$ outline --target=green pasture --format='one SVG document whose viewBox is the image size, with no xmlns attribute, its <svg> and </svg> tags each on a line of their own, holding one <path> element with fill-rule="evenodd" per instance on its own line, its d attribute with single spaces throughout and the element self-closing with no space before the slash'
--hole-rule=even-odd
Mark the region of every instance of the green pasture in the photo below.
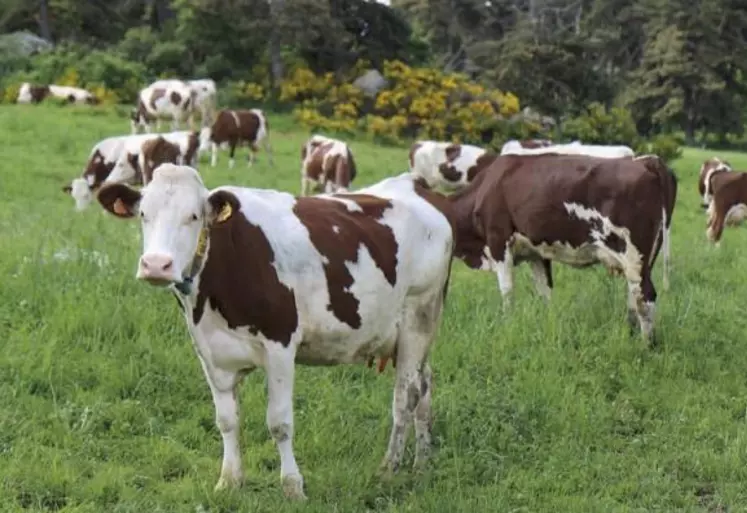
<svg viewBox="0 0 747 513">
<path fill-rule="evenodd" d="M 393 378 L 391 366 L 381 375 L 365 367 L 299 368 L 295 378 L 295 451 L 306 480 L 308 503 L 287 503 L 280 488 L 278 455 L 265 424 L 264 372 L 248 376 L 241 391 L 242 444 L 246 482 L 239 491 L 213 493 L 223 452 L 210 394 L 175 300 L 167 292 L 135 281 L 134 274 L 141 247 L 139 223 L 116 220 L 95 204 L 79 214 L 61 187 L 80 174 L 92 145 L 102 137 L 130 132 L 128 120 L 107 111 L 82 108 L 3 106 L 0 110 L 0 278 L 0 512 L 131 513 L 184 512 L 510 512 L 747 512 L 747 239 L 743 228 L 727 228 L 719 250 L 706 244 L 704 211 L 699 207 L 696 183 L 700 163 L 715 152 L 688 149 L 674 165 L 680 185 L 672 230 L 672 287 L 661 291 L 661 258 L 653 274 L 659 294 L 656 325 L 660 346 L 649 350 L 626 326 L 626 283 L 598 268 L 578 270 L 556 265 L 554 298 L 549 306 L 535 296 L 528 267 L 517 268 L 514 303 L 510 314 L 503 314 L 495 276 L 456 264 L 440 333 L 431 357 L 434 371 L 434 459 L 425 475 L 412 475 L 408 464 L 393 481 L 380 482 L 375 475 L 389 435 Z M 232 184 L 300 191 L 300 147 L 308 134 L 286 117 L 269 117 L 276 164 L 271 169 L 263 152 L 254 168 L 246 166 L 246 149 L 239 150 L 236 167 L 230 171 L 223 151 L 214 170 L 203 155 L 200 171 L 208 187 Z M 407 150 L 352 140 L 359 173 L 354 185 L 362 186 L 407 169 Z M 747 155 L 721 152 L 736 168 L 747 169 Z"/>
</svg>

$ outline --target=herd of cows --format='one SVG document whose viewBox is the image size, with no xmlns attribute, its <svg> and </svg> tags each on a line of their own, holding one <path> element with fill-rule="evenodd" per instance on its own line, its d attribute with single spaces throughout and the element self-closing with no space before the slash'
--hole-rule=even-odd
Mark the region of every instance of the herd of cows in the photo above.
<svg viewBox="0 0 747 513">
<path fill-rule="evenodd" d="M 430 455 L 432 372 L 427 358 L 440 325 L 454 257 L 470 268 L 495 272 L 504 305 L 509 303 L 514 265 L 529 263 L 537 293 L 548 301 L 553 287 L 552 261 L 585 268 L 599 263 L 626 280 L 628 320 L 646 341 L 653 342 L 656 298 L 651 272 L 660 251 L 663 255 L 663 289 L 669 288 L 670 231 L 679 183 L 673 171 L 656 155 L 637 155 L 627 146 L 559 144 L 544 140 L 508 141 L 499 154 L 471 145 L 437 141 L 417 141 L 409 148 L 408 170 L 364 188 L 350 190 L 357 173 L 352 150 L 344 141 L 314 134 L 301 147 L 301 194 L 236 186 L 206 188 L 197 169 L 199 153 L 210 150 L 214 167 L 218 147 L 229 145 L 232 166 L 237 144 L 248 143 L 250 165 L 261 142 L 272 164 L 268 122 L 261 110 L 216 110 L 214 81 L 163 80 L 143 88 L 131 117 L 133 133 L 143 126 L 148 133 L 106 138 L 93 147 L 83 174 L 65 188 L 81 210 L 96 199 L 111 215 L 141 220 L 143 246 L 136 277 L 153 285 L 168 287 L 179 302 L 214 401 L 216 420 L 223 442 L 223 460 L 217 489 L 239 484 L 242 479 L 237 388 L 245 375 L 260 366 L 266 370 L 268 391 L 267 425 L 280 453 L 282 487 L 287 497 L 304 498 L 303 479 L 292 448 L 294 364 L 325 365 L 378 362 L 380 372 L 391 359 L 395 372 L 392 430 L 381 470 L 394 473 L 402 462 L 408 425 L 415 424 L 415 466 L 423 465 Z M 724 225 L 747 217 L 747 174 L 734 172 L 727 161 L 708 159 L 700 169 L 699 192 L 709 215 L 708 238 L 718 243 Z M 43 86 L 23 85 L 18 100 L 41 97 Z M 178 131 L 181 123 L 200 113 L 201 129 Z M 159 119 L 171 119 L 172 133 L 152 132 Z M 81 93 L 73 96 L 78 102 L 96 103 Z"/>
</svg>

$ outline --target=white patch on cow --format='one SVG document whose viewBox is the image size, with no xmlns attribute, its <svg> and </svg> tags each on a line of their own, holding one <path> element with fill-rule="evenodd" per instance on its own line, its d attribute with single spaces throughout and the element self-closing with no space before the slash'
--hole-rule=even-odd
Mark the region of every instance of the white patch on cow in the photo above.
<svg viewBox="0 0 747 513">
<path fill-rule="evenodd" d="M 84 210 L 88 206 L 89 206 L 93 199 L 93 194 L 88 182 L 85 179 L 77 178 L 71 181 L 71 195 L 75 201 L 76 210 L 80 211 Z"/>
<path fill-rule="evenodd" d="M 257 117 L 258 121 L 258 126 L 257 133 L 255 137 L 255 144 L 258 144 L 262 141 L 268 136 L 267 123 L 264 113 L 259 109 L 250 109 L 251 112 Z"/>
<path fill-rule="evenodd" d="M 340 229 L 339 226 L 335 225 L 333 225 L 332 229 L 335 234 L 339 234 L 340 233 Z"/>
<path fill-rule="evenodd" d="M 241 125 L 239 116 L 238 115 L 234 110 L 229 110 L 229 115 L 230 113 L 232 117 L 236 126 L 236 128 L 240 128 Z"/>
<path fill-rule="evenodd" d="M 84 89 L 70 86 L 49 85 L 50 92 L 51 96 L 62 99 L 74 98 L 74 103 L 83 104 L 92 98 L 92 94 Z"/>
<path fill-rule="evenodd" d="M 513 255 L 510 247 L 507 246 L 504 251 L 503 259 L 495 262 L 495 267 L 499 283 L 499 288 L 504 299 L 507 299 L 513 287 L 512 273 L 513 267 Z M 492 257 L 489 252 L 489 256 Z"/>
<path fill-rule="evenodd" d="M 195 107 L 193 99 L 195 95 L 190 85 L 180 80 L 172 79 L 164 79 L 152 83 L 140 91 L 137 102 L 142 105 L 150 116 L 154 118 L 155 122 L 149 122 L 141 118 L 137 120 L 137 126 L 142 126 L 148 133 L 154 123 L 158 131 L 161 119 L 170 119 L 172 132 L 178 130 L 183 122 L 192 117 Z M 163 89 L 165 94 L 153 101 L 155 89 Z M 172 93 L 177 93 L 181 99 L 175 104 L 172 99 Z M 189 98 L 189 103 L 185 100 Z"/>
<path fill-rule="evenodd" d="M 34 100 L 31 94 L 31 85 L 25 81 L 20 87 L 17 99 L 17 103 L 30 103 Z"/>
<path fill-rule="evenodd" d="M 343 196 L 333 196 L 325 194 L 316 195 L 318 197 L 322 197 L 326 199 L 342 203 L 344 204 L 349 212 L 363 212 L 363 208 L 359 204 L 354 201 L 347 199 Z"/>
<path fill-rule="evenodd" d="M 626 146 L 573 144 L 558 144 L 546 147 L 536 148 L 523 148 L 517 141 L 516 145 L 512 145 L 507 148 L 505 144 L 500 155 L 523 155 L 527 156 L 551 154 L 568 155 L 583 155 L 604 158 L 616 158 L 631 157 L 635 156 L 635 152 L 630 148 Z"/>
<path fill-rule="evenodd" d="M 731 172 L 731 167 L 727 165 L 723 162 L 718 159 L 714 158 L 716 160 L 720 163 L 718 165 L 709 169 L 706 173 L 704 180 L 704 184 L 703 205 L 708 205 L 712 202 L 713 198 L 712 194 L 710 189 L 711 179 L 715 173 L 720 172 Z"/>
<path fill-rule="evenodd" d="M 451 170 L 459 174 L 459 179 L 453 181 L 446 178 L 439 170 L 439 166 L 448 162 L 445 150 L 456 143 L 427 140 L 419 140 L 414 143 L 420 146 L 412 153 L 412 162 L 410 166 L 410 172 L 417 176 L 421 177 L 433 188 L 439 185 L 452 189 L 464 187 L 468 182 L 467 171 L 476 165 L 477 160 L 488 152 L 484 148 L 466 144 L 458 144 L 460 151 L 459 155 L 450 164 Z"/>
</svg>

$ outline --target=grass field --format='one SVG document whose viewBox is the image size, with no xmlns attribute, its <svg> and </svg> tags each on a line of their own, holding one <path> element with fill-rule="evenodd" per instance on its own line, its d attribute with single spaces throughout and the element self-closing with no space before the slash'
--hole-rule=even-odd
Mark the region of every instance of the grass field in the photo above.
<svg viewBox="0 0 747 513">
<path fill-rule="evenodd" d="M 264 372 L 249 375 L 241 391 L 242 446 L 247 483 L 238 491 L 215 494 L 222 448 L 210 395 L 175 300 L 166 292 L 135 281 L 134 273 L 141 246 L 139 225 L 105 216 L 98 204 L 79 214 L 59 188 L 80 173 L 92 145 L 103 137 L 129 131 L 127 119 L 89 109 L 6 106 L 0 109 L 3 156 L 0 178 L 0 438 L 0 512 L 249 512 L 260 511 L 555 512 L 747 511 L 747 289 L 744 285 L 747 249 L 743 228 L 727 229 L 720 249 L 706 246 L 705 217 L 697 202 L 696 179 L 701 161 L 714 153 L 690 150 L 674 166 L 681 181 L 673 225 L 673 269 L 671 290 L 661 291 L 661 258 L 653 275 L 659 291 L 657 326 L 660 347 L 652 350 L 627 333 L 625 283 L 599 268 L 580 271 L 556 265 L 554 298 L 548 307 L 534 296 L 528 267 L 518 268 L 513 309 L 504 316 L 494 274 L 469 271 L 457 261 L 441 330 L 432 357 L 434 371 L 435 453 L 428 473 L 415 477 L 407 467 L 390 483 L 374 477 L 389 436 L 393 370 L 380 375 L 365 367 L 299 368 L 295 394 L 296 454 L 306 480 L 308 503 L 287 503 L 279 486 L 279 457 L 266 427 Z M 285 118 L 270 118 L 277 167 L 270 168 L 263 153 L 255 168 L 247 168 L 243 149 L 233 171 L 224 152 L 214 170 L 203 160 L 201 172 L 209 188 L 227 183 L 299 191 L 300 146 L 306 135 Z M 359 169 L 358 187 L 406 169 L 406 150 L 352 142 Z M 722 153 L 736 168 L 747 168 L 747 155 Z"/>
</svg>

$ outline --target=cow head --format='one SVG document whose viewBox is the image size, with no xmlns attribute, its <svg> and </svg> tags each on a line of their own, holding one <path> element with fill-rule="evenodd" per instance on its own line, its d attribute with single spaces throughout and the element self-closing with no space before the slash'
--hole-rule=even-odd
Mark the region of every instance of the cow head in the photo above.
<svg viewBox="0 0 747 513">
<path fill-rule="evenodd" d="M 121 183 L 116 183 L 102 187 L 98 195 L 98 200 L 107 211 L 120 218 L 140 217 L 143 241 L 143 252 L 139 261 L 136 277 L 155 285 L 163 286 L 182 283 L 192 276 L 192 264 L 196 256 L 204 255 L 207 229 L 215 222 L 223 222 L 238 210 L 239 206 L 235 196 L 224 191 L 209 194 L 196 170 L 188 166 L 165 163 L 154 169 L 153 181 L 139 191 Z"/>
<path fill-rule="evenodd" d="M 728 172 L 732 170 L 731 166 L 728 162 L 715 157 L 708 159 L 701 165 L 698 187 L 701 198 L 701 205 L 703 208 L 707 208 L 712 200 L 712 192 L 710 182 L 713 175 L 720 172 Z"/>
<path fill-rule="evenodd" d="M 63 192 L 70 194 L 75 201 L 77 211 L 82 211 L 93 201 L 93 192 L 87 180 L 83 178 L 77 178 L 72 180 L 71 184 L 63 187 Z"/>
</svg>

